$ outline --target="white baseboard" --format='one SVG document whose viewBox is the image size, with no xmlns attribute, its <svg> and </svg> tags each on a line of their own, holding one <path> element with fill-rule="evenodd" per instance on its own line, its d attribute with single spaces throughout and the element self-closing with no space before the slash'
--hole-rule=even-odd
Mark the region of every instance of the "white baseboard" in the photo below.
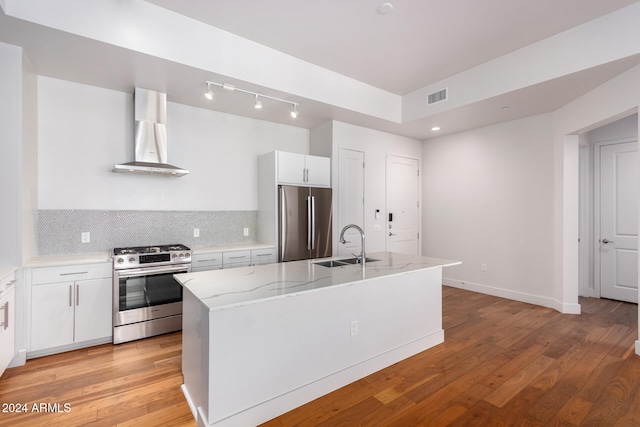
<svg viewBox="0 0 640 427">
<path fill-rule="evenodd" d="M 640 356 L 640 340 L 637 340 L 635 343 L 635 353 Z"/>
<path fill-rule="evenodd" d="M 581 309 L 580 304 L 570 304 L 537 295 L 519 292 L 470 282 L 447 278 L 443 278 L 443 284 L 449 286 L 494 296 L 513 300 L 536 305 L 553 309 L 564 314 L 581 314 Z"/>
</svg>

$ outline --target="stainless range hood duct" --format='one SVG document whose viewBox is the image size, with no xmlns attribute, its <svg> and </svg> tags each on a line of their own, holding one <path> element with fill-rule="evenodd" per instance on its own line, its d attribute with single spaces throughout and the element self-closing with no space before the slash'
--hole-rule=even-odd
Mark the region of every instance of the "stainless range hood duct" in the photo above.
<svg viewBox="0 0 640 427">
<path fill-rule="evenodd" d="M 115 165 L 112 172 L 172 176 L 178 177 L 186 175 L 190 171 L 167 164 L 166 94 L 143 89 L 136 88 L 134 95 L 135 130 L 134 137 L 135 158 L 133 162 Z"/>
</svg>

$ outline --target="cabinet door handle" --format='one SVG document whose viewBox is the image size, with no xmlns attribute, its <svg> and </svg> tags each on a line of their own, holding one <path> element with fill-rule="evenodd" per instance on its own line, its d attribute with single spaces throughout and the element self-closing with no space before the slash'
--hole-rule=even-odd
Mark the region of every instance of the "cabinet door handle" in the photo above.
<svg viewBox="0 0 640 427">
<path fill-rule="evenodd" d="M 72 285 L 69 285 L 69 306 L 72 307 L 72 299 L 73 289 Z"/>
<path fill-rule="evenodd" d="M 230 256 L 229 259 L 241 259 L 246 258 L 246 256 Z"/>
<path fill-rule="evenodd" d="M 79 284 L 76 284 L 76 306 L 80 305 L 79 304 Z"/>
<path fill-rule="evenodd" d="M 88 274 L 88 271 L 82 271 L 78 272 L 74 272 L 64 273 L 60 273 L 60 276 L 66 276 L 75 275 L 84 274 Z"/>
<path fill-rule="evenodd" d="M 0 309 L 3 313 L 3 318 L 1 323 L 0 321 L 0 328 L 1 326 L 4 330 L 8 329 L 9 325 L 9 303 L 7 300 L 4 305 L 0 307 Z"/>
</svg>

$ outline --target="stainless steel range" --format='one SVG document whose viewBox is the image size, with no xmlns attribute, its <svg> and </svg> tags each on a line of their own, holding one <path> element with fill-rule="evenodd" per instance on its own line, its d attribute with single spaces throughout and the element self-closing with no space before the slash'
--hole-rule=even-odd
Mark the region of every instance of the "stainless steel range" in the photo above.
<svg viewBox="0 0 640 427">
<path fill-rule="evenodd" d="M 182 326 L 182 286 L 173 278 L 174 274 L 191 272 L 191 250 L 182 244 L 172 245 L 119 248 L 114 248 L 113 264 L 113 343 L 116 344 L 180 330 Z"/>
</svg>

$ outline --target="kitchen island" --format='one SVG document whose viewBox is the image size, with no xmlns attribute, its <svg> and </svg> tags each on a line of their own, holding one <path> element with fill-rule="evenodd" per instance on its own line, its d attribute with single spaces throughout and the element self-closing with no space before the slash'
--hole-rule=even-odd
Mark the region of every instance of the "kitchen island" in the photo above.
<svg viewBox="0 0 640 427">
<path fill-rule="evenodd" d="M 183 309 L 183 345 L 182 366 L 184 378 L 183 391 L 199 426 L 249 426 L 259 424 L 345 385 L 444 341 L 442 326 L 442 267 L 460 264 L 455 261 L 385 252 L 368 254 L 371 259 L 364 268 L 359 264 L 328 267 L 319 264 L 320 260 L 302 261 L 175 275 L 176 279 L 184 286 Z"/>
</svg>

